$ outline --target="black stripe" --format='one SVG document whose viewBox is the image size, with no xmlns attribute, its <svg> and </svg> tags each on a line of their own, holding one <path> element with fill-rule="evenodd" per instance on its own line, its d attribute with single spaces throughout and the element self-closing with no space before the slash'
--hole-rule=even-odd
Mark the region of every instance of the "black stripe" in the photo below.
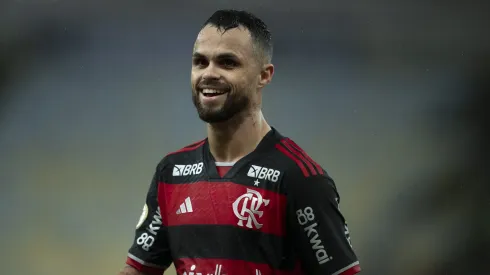
<svg viewBox="0 0 490 275">
<path fill-rule="evenodd" d="M 313 173 L 308 165 L 303 159 L 298 156 L 298 152 L 294 151 L 292 151 L 286 146 L 281 142 L 277 143 L 289 152 L 302 163 L 307 170 L 310 175 L 308 176 L 312 176 L 313 174 Z M 292 147 L 289 143 L 288 145 L 291 147 Z M 314 166 L 313 164 L 313 168 L 314 170 Z"/>
<path fill-rule="evenodd" d="M 272 268 L 282 270 L 293 270 L 295 262 L 293 256 L 292 244 L 282 237 L 262 233 L 257 231 L 247 230 L 231 226 L 205 225 L 185 225 L 183 226 L 174 226 L 168 227 L 171 251 L 173 259 L 184 258 L 205 258 L 239 260 L 270 265 Z"/>
</svg>

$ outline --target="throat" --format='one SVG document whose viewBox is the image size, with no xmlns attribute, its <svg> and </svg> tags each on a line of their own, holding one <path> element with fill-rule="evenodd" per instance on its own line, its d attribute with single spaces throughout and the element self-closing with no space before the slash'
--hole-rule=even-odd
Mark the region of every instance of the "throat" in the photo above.
<svg viewBox="0 0 490 275">
<path fill-rule="evenodd" d="M 227 162 L 235 162 L 239 160 L 254 151 L 258 145 L 271 129 L 263 117 L 261 112 L 259 111 L 255 113 L 246 113 L 238 114 L 229 121 L 222 124 L 218 123 L 214 124 L 208 124 L 208 139 L 210 151 L 216 161 Z"/>
</svg>

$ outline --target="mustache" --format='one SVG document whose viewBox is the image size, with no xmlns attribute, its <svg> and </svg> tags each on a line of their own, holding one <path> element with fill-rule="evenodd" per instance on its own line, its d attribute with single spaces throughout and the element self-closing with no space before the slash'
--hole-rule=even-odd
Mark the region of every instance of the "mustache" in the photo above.
<svg viewBox="0 0 490 275">
<path fill-rule="evenodd" d="M 215 80 L 202 80 L 197 86 L 198 89 L 210 89 L 225 90 L 230 89 L 230 86 L 228 84 Z"/>
</svg>

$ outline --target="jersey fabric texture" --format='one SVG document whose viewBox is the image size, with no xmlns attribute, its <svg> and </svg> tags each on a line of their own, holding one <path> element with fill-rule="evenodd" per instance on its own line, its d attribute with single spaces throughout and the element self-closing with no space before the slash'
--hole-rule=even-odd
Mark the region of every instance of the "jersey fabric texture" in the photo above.
<svg viewBox="0 0 490 275">
<path fill-rule="evenodd" d="M 167 155 L 158 165 L 148 191 L 142 215 L 138 223 L 133 244 L 129 250 L 127 264 L 146 274 L 162 274 L 173 262 L 179 275 L 273 275 L 292 274 L 353 275 L 360 271 L 359 263 L 350 243 L 349 232 L 344 218 L 339 210 L 339 196 L 335 185 L 324 169 L 313 160 L 292 140 L 281 135 L 276 129 L 272 129 L 259 144 L 255 150 L 225 170 L 219 169 L 211 153 L 206 139 Z"/>
</svg>

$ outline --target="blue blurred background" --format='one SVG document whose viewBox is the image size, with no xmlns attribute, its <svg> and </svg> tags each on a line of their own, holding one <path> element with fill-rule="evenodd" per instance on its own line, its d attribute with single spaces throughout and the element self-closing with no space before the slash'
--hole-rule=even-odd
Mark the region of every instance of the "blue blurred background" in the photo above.
<svg viewBox="0 0 490 275">
<path fill-rule="evenodd" d="M 341 207 L 349 223 L 353 243 L 366 275 L 403 274 L 439 275 L 490 274 L 486 266 L 490 258 L 489 124 L 488 120 L 490 48 L 488 2 L 383 0 L 363 1 L 207 1 L 135 1 L 1 0 L 0 5 L 0 250 L 1 274 L 46 275 L 116 274 L 122 268 L 155 166 L 164 155 L 204 137 L 206 128 L 198 118 L 191 101 L 190 74 L 192 45 L 202 23 L 218 8 L 246 9 L 258 15 L 269 25 L 274 35 L 276 75 L 264 92 L 264 112 L 270 123 L 299 144 L 332 175 L 341 194 Z"/>
</svg>

